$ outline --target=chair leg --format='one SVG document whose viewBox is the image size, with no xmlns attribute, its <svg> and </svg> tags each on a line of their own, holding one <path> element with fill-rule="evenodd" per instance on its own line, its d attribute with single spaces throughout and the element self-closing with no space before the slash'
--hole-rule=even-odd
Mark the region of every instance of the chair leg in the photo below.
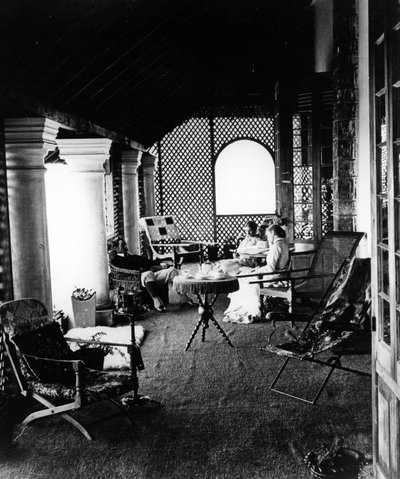
<svg viewBox="0 0 400 479">
<path fill-rule="evenodd" d="M 292 358 L 287 357 L 284 363 L 271 384 L 269 388 L 270 390 L 289 397 L 314 405 L 316 404 L 327 384 L 335 369 L 342 369 L 340 361 L 340 357 L 333 357 L 328 360 L 328 364 L 316 360 L 307 362 L 314 362 L 328 367 L 329 370 L 317 392 L 311 400 L 306 399 L 299 396 L 294 395 L 285 392 L 274 387 L 276 384 L 287 365 Z M 345 370 L 348 368 L 342 368 Z"/>
<path fill-rule="evenodd" d="M 61 417 L 65 420 L 71 424 L 77 429 L 89 440 L 93 440 L 93 438 L 87 429 L 78 421 L 74 418 L 68 414 L 61 414 Z"/>
</svg>

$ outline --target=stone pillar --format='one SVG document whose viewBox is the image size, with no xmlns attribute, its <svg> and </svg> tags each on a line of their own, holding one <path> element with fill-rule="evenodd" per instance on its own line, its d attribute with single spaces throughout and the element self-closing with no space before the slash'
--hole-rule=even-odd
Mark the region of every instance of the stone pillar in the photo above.
<svg viewBox="0 0 400 479">
<path fill-rule="evenodd" d="M 97 309 L 105 308 L 109 303 L 108 266 L 106 230 L 105 226 L 104 165 L 110 154 L 111 140 L 102 138 L 58 139 L 57 144 L 60 151 L 60 158 L 67 162 L 71 196 L 69 222 L 65 225 L 66 231 L 70 239 L 65 256 L 68 260 L 68 268 L 65 272 L 71 282 L 77 287 L 93 288 L 96 292 L 96 305 Z"/>
<path fill-rule="evenodd" d="M 358 76 L 358 20 L 356 4 L 356 0 L 334 0 L 333 7 L 334 56 L 333 61 L 333 80 L 335 99 L 333 113 L 333 177 L 334 199 L 333 210 L 334 230 L 354 231 L 356 227 L 356 189 L 357 167 L 357 132 L 356 123 L 358 100 L 357 80 Z"/>
<path fill-rule="evenodd" d="M 142 157 L 143 179 L 143 206 L 144 216 L 155 216 L 155 195 L 154 174 L 154 170 L 156 157 L 148 153 L 144 153 Z"/>
<path fill-rule="evenodd" d="M 121 167 L 122 181 L 123 214 L 124 222 L 124 229 L 125 239 L 127 243 L 129 252 L 140 255 L 139 215 L 140 217 L 139 206 L 139 189 L 138 174 L 137 170 L 140 164 L 142 152 L 138 150 L 122 151 L 122 163 Z"/>
<path fill-rule="evenodd" d="M 51 313 L 53 308 L 52 299 L 48 237 L 45 186 L 45 175 L 44 158 L 49 151 L 56 148 L 55 139 L 60 125 L 56 122 L 45 118 L 17 118 L 13 119 L 5 119 L 5 136 L 10 225 L 11 256 L 13 277 L 14 298 L 34 297 L 42 301 Z"/>
</svg>

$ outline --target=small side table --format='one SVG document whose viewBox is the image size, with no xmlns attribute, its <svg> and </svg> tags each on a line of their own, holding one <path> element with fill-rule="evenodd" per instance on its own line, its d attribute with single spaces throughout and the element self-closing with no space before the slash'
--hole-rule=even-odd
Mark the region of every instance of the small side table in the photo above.
<svg viewBox="0 0 400 479">
<path fill-rule="evenodd" d="M 188 350 L 198 330 L 202 325 L 202 342 L 205 342 L 205 333 L 209 326 L 209 321 L 212 322 L 228 344 L 233 348 L 233 345 L 228 337 L 214 317 L 214 312 L 212 307 L 220 293 L 225 293 L 237 291 L 239 287 L 238 279 L 233 277 L 228 277 L 224 279 L 198 279 L 179 275 L 174 278 L 174 288 L 179 293 L 187 293 L 196 294 L 200 304 L 199 309 L 200 318 L 193 331 L 184 351 Z M 209 298 L 210 294 L 215 296 L 210 302 Z"/>
<path fill-rule="evenodd" d="M 141 408 L 145 409 L 147 408 L 156 409 L 160 407 L 161 403 L 139 393 L 139 384 L 138 371 L 144 370 L 144 365 L 141 354 L 140 347 L 136 346 L 135 333 L 135 319 L 129 307 L 126 307 L 122 313 L 114 312 L 114 315 L 128 320 L 131 328 L 131 343 L 128 349 L 130 353 L 130 363 L 132 387 L 132 394 L 129 396 L 122 397 L 122 403 L 130 408 L 140 409 Z"/>
</svg>

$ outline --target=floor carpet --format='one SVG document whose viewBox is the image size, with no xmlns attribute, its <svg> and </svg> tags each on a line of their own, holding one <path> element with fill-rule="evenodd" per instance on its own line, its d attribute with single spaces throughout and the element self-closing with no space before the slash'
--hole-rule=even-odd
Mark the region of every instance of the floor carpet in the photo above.
<svg viewBox="0 0 400 479">
<path fill-rule="evenodd" d="M 188 351 L 183 350 L 198 319 L 197 307 L 179 308 L 173 295 L 167 313 L 148 312 L 138 323 L 143 325 L 147 333 L 142 349 L 146 369 L 140 373 L 140 392 L 160 401 L 164 405 L 158 412 L 132 413 L 137 425 L 132 429 L 120 419 L 96 425 L 96 441 L 89 442 L 68 424 L 56 418 L 40 421 L 26 429 L 19 439 L 17 447 L 3 456 L 0 479 L 51 478 L 66 476 L 70 478 L 91 478 L 180 479 L 184 478 L 215 479 L 305 479 L 310 477 L 310 471 L 290 453 L 290 443 L 294 440 L 305 453 L 314 448 L 315 444 L 330 443 L 336 435 L 342 436 L 346 445 L 366 453 L 371 452 L 371 385 L 369 379 L 344 372 L 335 372 L 317 407 L 270 392 L 268 386 L 283 359 L 259 350 L 265 343 L 271 327 L 267 322 L 244 325 L 223 323 L 221 313 L 227 305 L 227 297 L 221 296 L 215 305 L 216 317 L 234 345 L 230 348 L 212 324 L 208 330 L 203 344 L 199 333 Z M 304 392 L 314 387 L 324 371 L 322 367 L 296 362 L 285 377 L 285 382 L 292 391 Z M 366 356 L 346 358 L 351 364 L 367 371 L 370 367 L 370 358 Z"/>
</svg>

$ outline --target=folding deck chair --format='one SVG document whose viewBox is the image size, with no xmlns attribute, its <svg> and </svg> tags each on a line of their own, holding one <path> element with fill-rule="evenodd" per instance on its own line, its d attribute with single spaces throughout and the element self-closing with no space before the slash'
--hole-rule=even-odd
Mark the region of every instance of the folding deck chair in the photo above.
<svg viewBox="0 0 400 479">
<path fill-rule="evenodd" d="M 309 315 L 282 313 L 270 313 L 268 318 L 272 320 L 274 329 L 269 337 L 269 344 L 261 349 L 287 358 L 268 389 L 273 391 L 315 405 L 318 400 L 335 369 L 351 372 L 364 376 L 370 376 L 369 373 L 342 365 L 341 358 L 347 351 L 351 354 L 360 354 L 368 352 L 361 347 L 357 349 L 357 345 L 365 346 L 370 330 L 368 311 L 371 303 L 370 294 L 370 259 L 353 258 L 347 261 L 337 273 L 326 293 L 321 299 L 313 313 Z M 311 400 L 278 389 L 277 384 L 288 364 L 293 360 L 305 361 L 321 365 L 328 368 L 328 372 L 317 392 Z M 279 321 L 302 322 L 307 323 L 300 335 L 285 343 L 275 346 L 271 345 L 271 340 L 276 331 L 276 325 Z M 329 357 L 325 356 L 330 353 Z"/>
</svg>

